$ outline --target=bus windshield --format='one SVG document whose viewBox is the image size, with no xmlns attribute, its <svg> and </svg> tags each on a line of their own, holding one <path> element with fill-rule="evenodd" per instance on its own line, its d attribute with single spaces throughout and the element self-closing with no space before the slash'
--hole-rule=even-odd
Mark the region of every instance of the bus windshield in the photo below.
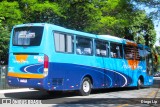
<svg viewBox="0 0 160 107">
<path fill-rule="evenodd" d="M 44 27 L 32 26 L 30 27 L 19 27 L 14 29 L 13 38 L 13 45 L 16 46 L 39 46 L 41 42 L 43 31 Z"/>
</svg>

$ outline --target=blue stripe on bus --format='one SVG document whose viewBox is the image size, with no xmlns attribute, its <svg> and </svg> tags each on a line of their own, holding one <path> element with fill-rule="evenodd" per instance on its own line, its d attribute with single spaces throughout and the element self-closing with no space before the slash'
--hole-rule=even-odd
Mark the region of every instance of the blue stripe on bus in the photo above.
<svg viewBox="0 0 160 107">
<path fill-rule="evenodd" d="M 110 70 L 108 69 L 100 68 L 89 66 L 75 64 L 63 63 L 57 63 L 51 62 L 53 63 L 49 63 L 49 73 L 48 78 L 64 78 L 66 80 L 64 84 L 69 84 L 74 85 L 80 83 L 82 79 L 81 77 L 85 76 L 86 75 L 90 75 L 93 79 L 93 87 L 99 87 L 102 85 L 100 84 L 105 84 L 105 86 L 109 88 L 110 87 L 122 87 L 129 86 L 132 82 L 132 78 L 127 75 L 119 71 Z M 25 73 L 42 73 L 43 71 L 43 64 L 36 64 L 32 65 L 22 66 L 21 71 Z M 73 82 L 66 82 L 67 80 L 68 79 Z M 71 73 L 75 72 L 74 73 L 74 74 Z M 65 73 L 65 77 L 64 75 Z"/>
<path fill-rule="evenodd" d="M 24 73 L 37 73 L 42 74 L 43 72 L 43 64 L 30 64 L 32 65 L 23 66 L 19 69 Z"/>
</svg>

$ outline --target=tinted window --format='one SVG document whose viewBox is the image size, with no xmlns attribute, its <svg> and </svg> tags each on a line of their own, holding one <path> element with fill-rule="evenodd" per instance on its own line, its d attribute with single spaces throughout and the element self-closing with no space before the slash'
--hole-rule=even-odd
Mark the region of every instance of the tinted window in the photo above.
<svg viewBox="0 0 160 107">
<path fill-rule="evenodd" d="M 133 55 L 135 55 L 134 48 L 133 46 L 126 46 L 124 47 L 125 55 L 125 59 L 134 59 L 135 56 Z"/>
<path fill-rule="evenodd" d="M 108 51 L 108 43 L 105 41 L 99 40 L 95 40 L 96 46 L 96 56 L 103 56 L 101 57 L 106 56 L 108 57 L 109 56 Z"/>
<path fill-rule="evenodd" d="M 77 49 L 76 47 L 76 52 L 77 54 L 86 55 L 92 55 L 92 39 L 83 37 L 77 37 L 76 40 L 76 45 Z"/>
<path fill-rule="evenodd" d="M 140 60 L 145 60 L 146 58 L 150 53 L 151 52 L 147 50 L 142 48 L 139 48 L 138 50 L 139 52 Z"/>
<path fill-rule="evenodd" d="M 146 62 L 147 70 L 147 74 L 152 75 L 153 71 L 153 62 L 152 55 L 150 49 L 145 49 Z"/>
<path fill-rule="evenodd" d="M 122 58 L 122 54 L 123 56 L 122 51 L 122 44 L 112 43 L 110 43 L 110 54 L 112 58 Z"/>
<path fill-rule="evenodd" d="M 125 54 L 125 58 L 130 60 L 130 59 L 134 60 L 132 59 L 140 60 L 140 56 L 139 53 L 140 49 L 139 51 L 138 48 L 134 46 L 125 46 L 124 48 Z"/>
<path fill-rule="evenodd" d="M 24 27 L 16 28 L 14 29 L 13 38 L 13 45 L 24 46 L 39 46 L 41 42 L 42 38 L 43 32 L 44 27 L 37 27 L 31 26 L 33 27 Z"/>
<path fill-rule="evenodd" d="M 73 42 L 73 37 L 72 36 L 68 34 L 59 33 L 55 32 L 57 33 L 54 33 L 55 48 L 55 49 L 57 52 L 61 52 L 72 53 L 73 51 L 73 44 L 72 40 Z"/>
</svg>

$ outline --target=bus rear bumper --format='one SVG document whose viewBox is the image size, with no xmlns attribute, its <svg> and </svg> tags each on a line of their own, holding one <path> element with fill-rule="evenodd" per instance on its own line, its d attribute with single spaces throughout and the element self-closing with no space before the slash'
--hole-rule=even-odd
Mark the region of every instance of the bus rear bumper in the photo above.
<svg viewBox="0 0 160 107">
<path fill-rule="evenodd" d="M 24 88 L 31 88 L 40 90 L 53 91 L 63 91 L 64 89 L 63 90 L 63 85 L 54 85 L 50 82 L 46 80 L 49 80 L 46 78 L 40 79 L 26 78 L 22 78 L 12 77 L 8 76 L 7 81 L 9 86 Z"/>
<path fill-rule="evenodd" d="M 22 78 L 12 77 L 8 77 L 7 80 L 9 86 L 18 87 L 29 88 L 44 89 L 44 83 L 43 85 L 44 81 L 43 83 L 44 79 L 36 79 L 30 78 L 32 79 L 28 78 Z"/>
</svg>

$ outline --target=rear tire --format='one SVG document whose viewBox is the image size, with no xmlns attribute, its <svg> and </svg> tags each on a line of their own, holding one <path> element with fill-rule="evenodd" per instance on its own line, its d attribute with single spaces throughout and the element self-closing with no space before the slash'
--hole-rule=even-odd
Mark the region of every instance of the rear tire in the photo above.
<svg viewBox="0 0 160 107">
<path fill-rule="evenodd" d="M 91 92 L 91 82 L 90 78 L 86 77 L 85 77 L 82 82 L 81 87 L 80 91 L 79 89 L 79 94 L 82 96 L 88 96 Z"/>
<path fill-rule="evenodd" d="M 142 88 L 143 87 L 143 83 L 141 79 L 138 79 L 137 88 L 138 90 Z"/>
</svg>

